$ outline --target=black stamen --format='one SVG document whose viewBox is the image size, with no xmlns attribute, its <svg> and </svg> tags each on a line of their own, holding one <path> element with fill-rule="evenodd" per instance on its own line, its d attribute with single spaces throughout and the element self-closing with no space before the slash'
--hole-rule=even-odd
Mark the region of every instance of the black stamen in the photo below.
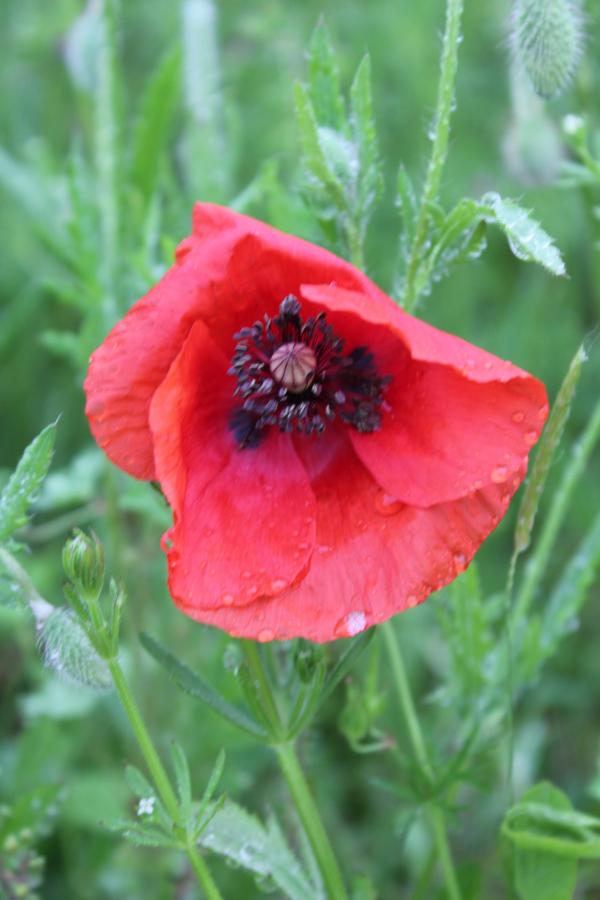
<svg viewBox="0 0 600 900">
<path fill-rule="evenodd" d="M 241 448 L 258 446 L 266 427 L 277 426 L 281 432 L 321 433 L 325 430 L 327 421 L 340 420 L 362 432 L 372 432 L 380 427 L 383 395 L 391 380 L 391 376 L 378 376 L 373 354 L 364 346 L 355 347 L 348 355 L 343 355 L 344 340 L 336 335 L 323 312 L 302 322 L 301 306 L 296 296 L 288 295 L 281 303 L 277 317 L 264 316 L 264 322 L 257 321 L 251 326 L 240 329 L 234 336 L 237 342 L 228 374 L 238 379 L 233 393 L 244 401 L 231 414 L 229 426 Z"/>
</svg>

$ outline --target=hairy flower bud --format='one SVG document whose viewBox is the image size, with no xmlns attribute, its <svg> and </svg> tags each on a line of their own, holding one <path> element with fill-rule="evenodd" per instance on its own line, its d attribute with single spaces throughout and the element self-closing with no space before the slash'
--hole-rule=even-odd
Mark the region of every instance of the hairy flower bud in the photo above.
<svg viewBox="0 0 600 900">
<path fill-rule="evenodd" d="M 90 536 L 81 531 L 76 530 L 74 537 L 66 542 L 62 554 L 63 567 L 67 576 L 84 599 L 97 599 L 102 590 L 104 579 L 104 551 L 101 543 L 95 534 Z"/>
<path fill-rule="evenodd" d="M 516 0 L 513 14 L 512 35 L 516 55 L 526 71 L 537 93 L 542 97 L 548 99 L 558 95 L 566 86 L 573 75 L 579 60 L 583 41 L 582 30 L 582 19 L 578 4 L 573 0 Z"/>
</svg>

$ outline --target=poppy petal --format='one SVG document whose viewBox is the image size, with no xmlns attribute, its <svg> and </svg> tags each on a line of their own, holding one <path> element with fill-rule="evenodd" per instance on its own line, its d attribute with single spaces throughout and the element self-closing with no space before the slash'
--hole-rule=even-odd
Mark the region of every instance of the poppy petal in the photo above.
<svg viewBox="0 0 600 900">
<path fill-rule="evenodd" d="M 376 350 L 379 372 L 392 375 L 392 382 L 386 395 L 387 409 L 380 430 L 366 434 L 350 429 L 349 434 L 357 454 L 384 490 L 402 502 L 423 507 L 432 506 L 463 497 L 489 484 L 503 484 L 526 466 L 527 454 L 540 435 L 548 410 L 545 389 L 539 381 L 516 367 L 458 339 L 438 331 L 404 314 L 389 300 L 390 312 L 386 317 L 359 294 L 328 286 L 303 287 L 302 292 L 310 301 L 348 318 L 363 319 L 363 330 L 379 327 L 381 334 L 368 337 Z"/>
<path fill-rule="evenodd" d="M 189 603 L 195 598 L 206 607 L 225 605 L 234 606 L 250 603 L 257 596 L 278 594 L 294 582 L 306 568 L 314 547 L 316 506 L 309 480 L 289 435 L 274 431 L 266 436 L 258 448 L 238 449 L 228 428 L 228 416 L 233 404 L 230 381 L 226 375 L 228 363 L 203 321 L 197 321 L 153 399 L 150 416 L 155 448 L 156 471 L 174 513 L 174 525 L 165 536 L 164 545 L 168 556 L 170 592 L 178 604 Z"/>
<path fill-rule="evenodd" d="M 502 489 L 495 484 L 461 500 L 424 509 L 407 506 L 387 497 L 356 455 L 345 433 L 332 430 L 323 441 L 296 442 L 317 499 L 317 533 L 315 550 L 306 576 L 295 586 L 275 598 L 258 598 L 255 603 L 233 610 L 224 605 L 208 609 L 201 602 L 180 604 L 185 614 L 234 634 L 263 641 L 301 637 L 318 642 L 348 637 L 423 601 L 431 593 L 449 582 L 468 565 L 484 539 L 496 527 L 519 483 L 516 478 Z"/>
</svg>

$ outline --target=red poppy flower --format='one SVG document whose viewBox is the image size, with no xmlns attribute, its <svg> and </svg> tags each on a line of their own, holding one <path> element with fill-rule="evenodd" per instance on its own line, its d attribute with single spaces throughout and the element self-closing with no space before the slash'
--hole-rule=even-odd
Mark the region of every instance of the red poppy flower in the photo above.
<svg viewBox="0 0 600 900">
<path fill-rule="evenodd" d="M 526 472 L 528 453 L 542 429 L 548 410 L 544 386 L 524 371 L 404 313 L 362 273 L 327 251 L 211 203 L 195 207 L 193 233 L 178 246 L 175 265 L 111 332 L 92 357 L 86 383 L 87 413 L 95 438 L 114 463 L 138 479 L 158 479 L 173 511 L 174 524 L 164 537 L 171 593 L 178 607 L 193 618 L 238 635 L 266 641 L 301 636 L 320 642 L 357 633 L 417 603 L 462 572 L 502 516 Z"/>
</svg>

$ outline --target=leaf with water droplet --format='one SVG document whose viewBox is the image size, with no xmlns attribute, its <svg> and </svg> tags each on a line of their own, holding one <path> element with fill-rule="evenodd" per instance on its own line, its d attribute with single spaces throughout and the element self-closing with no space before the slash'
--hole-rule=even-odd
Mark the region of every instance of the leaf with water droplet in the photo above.
<svg viewBox="0 0 600 900">
<path fill-rule="evenodd" d="M 0 542 L 5 542 L 19 528 L 27 523 L 27 509 L 33 501 L 48 471 L 52 458 L 56 434 L 56 422 L 45 428 L 26 448 L 13 474 L 0 495 Z"/>
<path fill-rule="evenodd" d="M 514 200 L 503 198 L 498 193 L 490 192 L 483 196 L 481 203 L 486 208 L 485 215 L 487 221 L 500 227 L 508 239 L 510 248 L 516 257 L 524 261 L 538 263 L 555 276 L 566 276 L 566 268 L 561 256 L 552 239 L 531 216 L 528 210 L 522 208 Z"/>
</svg>

